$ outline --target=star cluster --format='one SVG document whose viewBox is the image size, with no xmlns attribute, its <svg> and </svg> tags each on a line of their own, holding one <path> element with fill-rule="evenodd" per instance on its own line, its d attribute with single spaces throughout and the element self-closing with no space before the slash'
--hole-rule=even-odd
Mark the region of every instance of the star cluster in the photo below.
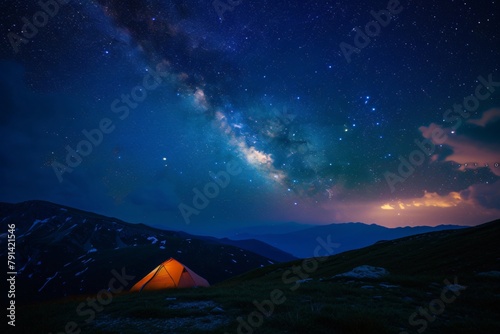
<svg viewBox="0 0 500 334">
<path fill-rule="evenodd" d="M 342 42 L 356 46 L 357 32 L 373 19 L 373 13 L 389 8 L 388 2 L 344 1 L 257 2 L 245 1 L 220 15 L 210 1 L 100 0 L 59 3 L 57 12 L 30 38 L 23 36 L 23 16 L 32 22 L 41 5 L 25 1 L 0 5 L 6 16 L 0 26 L 4 39 L 0 56 L 2 107 L 0 127 L 3 145 L 0 151 L 2 189 L 0 200 L 16 201 L 40 198 L 167 228 L 186 228 L 179 207 L 181 203 L 192 205 L 193 189 L 201 189 L 216 173 L 224 170 L 230 161 L 237 161 L 243 170 L 191 221 L 190 230 L 209 232 L 225 228 L 230 224 L 241 225 L 293 220 L 310 223 L 361 221 L 389 226 L 448 223 L 477 224 L 500 215 L 500 168 L 494 165 L 500 162 L 500 87 L 498 18 L 499 8 L 497 1 L 470 2 L 450 0 L 427 4 L 399 0 L 401 11 L 347 61 L 340 46 Z M 493 77 L 488 96 L 472 111 L 464 110 L 463 125 L 454 129 L 445 112 L 474 92 L 481 78 Z M 68 147 L 80 153 L 76 145 L 86 138 L 82 131 L 98 130 L 106 118 L 112 127 L 75 168 L 68 165 Z M 417 164 L 404 163 L 425 139 L 437 128 L 448 136 Z"/>
</svg>

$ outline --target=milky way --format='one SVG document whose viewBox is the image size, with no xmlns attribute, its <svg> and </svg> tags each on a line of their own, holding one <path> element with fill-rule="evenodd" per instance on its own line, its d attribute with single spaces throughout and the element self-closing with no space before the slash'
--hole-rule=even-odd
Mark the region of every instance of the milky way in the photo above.
<svg viewBox="0 0 500 334">
<path fill-rule="evenodd" d="M 215 8 L 213 1 L 101 1 L 61 1 L 43 25 L 40 5 L 35 2 L 1 3 L 2 12 L 7 13 L 0 27 L 5 40 L 1 48 L 2 138 L 5 144 L 0 151 L 2 190 L 0 200 L 15 201 L 39 198 L 168 228 L 186 228 L 178 207 L 182 203 L 192 204 L 193 188 L 201 189 L 231 161 L 237 161 L 243 169 L 188 225 L 195 231 L 213 231 L 230 226 L 295 220 L 311 223 L 362 221 L 390 226 L 446 223 L 477 224 L 500 215 L 500 168 L 494 164 L 500 162 L 500 93 L 498 4 L 491 0 L 480 4 L 450 2 L 422 5 L 409 1 L 370 3 L 363 1 L 241 2 L 237 5 Z M 79 143 L 90 133 L 95 134 L 91 152 L 71 167 L 67 160 L 68 150 L 86 151 Z M 28 39 L 23 26 L 28 22 L 39 25 Z M 380 24 L 378 34 L 369 31 L 368 23 Z M 476 107 L 467 97 L 479 93 Z M 90 130 L 101 128 L 105 125 L 102 138 Z M 350 45 L 354 51 L 346 57 L 345 45 Z M 442 132 L 441 140 L 432 134 Z"/>
</svg>

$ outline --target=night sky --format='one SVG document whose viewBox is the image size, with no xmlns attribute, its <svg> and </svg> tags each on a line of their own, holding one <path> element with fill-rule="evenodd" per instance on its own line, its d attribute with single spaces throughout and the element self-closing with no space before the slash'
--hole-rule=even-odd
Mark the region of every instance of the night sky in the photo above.
<svg viewBox="0 0 500 334">
<path fill-rule="evenodd" d="M 214 233 L 235 227 L 285 222 L 320 223 L 359 221 L 392 227 L 447 224 L 476 225 L 500 217 L 500 1 L 440 1 L 422 4 L 416 1 L 305 1 L 153 0 L 47 1 L 46 15 L 36 0 L 8 1 L 1 1 L 0 94 L 0 201 L 16 202 L 34 199 L 46 200 L 161 228 L 198 233 Z"/>
</svg>

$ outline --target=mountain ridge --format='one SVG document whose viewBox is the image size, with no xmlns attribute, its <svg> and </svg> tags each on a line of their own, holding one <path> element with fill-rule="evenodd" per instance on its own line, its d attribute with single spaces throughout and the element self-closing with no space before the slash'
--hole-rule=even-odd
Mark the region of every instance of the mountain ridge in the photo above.
<svg viewBox="0 0 500 334">
<path fill-rule="evenodd" d="M 108 277 L 111 270 L 119 271 L 123 268 L 138 281 L 160 263 L 172 256 L 208 280 L 213 284 L 255 268 L 273 264 L 276 260 L 236 246 L 238 241 L 231 244 L 220 242 L 216 239 L 209 240 L 182 232 L 157 229 L 144 224 L 134 224 L 125 222 L 118 219 L 44 201 L 27 201 L 19 203 L 0 203 L 0 220 L 5 226 L 14 223 L 16 227 L 16 257 L 17 283 L 24 288 L 17 295 L 19 300 L 42 299 L 97 292 L 103 285 L 103 277 Z M 293 257 L 268 245 L 260 254 L 273 251 L 283 257 L 293 259 Z M 0 240 L 2 244 L 7 242 L 7 233 L 2 233 Z M 7 257 L 7 247 L 2 247 L 0 257 Z"/>
<path fill-rule="evenodd" d="M 402 227 L 390 228 L 375 224 L 367 224 L 359 222 L 351 222 L 347 223 L 336 223 L 325 225 L 319 225 L 302 230 L 288 233 L 255 235 L 250 234 L 240 235 L 241 238 L 253 238 L 264 242 L 278 248 L 299 258 L 306 258 L 311 256 L 310 252 L 317 243 L 317 237 L 330 235 L 338 246 L 337 252 L 342 252 L 365 247 L 384 240 L 392 240 L 403 237 L 434 231 L 449 230 L 466 228 L 469 226 L 454 225 L 450 225 Z"/>
</svg>

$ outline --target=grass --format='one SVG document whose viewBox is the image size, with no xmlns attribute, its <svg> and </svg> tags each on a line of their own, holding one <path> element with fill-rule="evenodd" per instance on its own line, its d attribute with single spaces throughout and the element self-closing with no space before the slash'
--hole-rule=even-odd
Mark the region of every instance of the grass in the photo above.
<svg viewBox="0 0 500 334">
<path fill-rule="evenodd" d="M 188 318 L 203 319 L 207 316 L 219 315 L 225 320 L 213 330 L 199 332 L 218 333 L 236 333 L 239 325 L 237 318 L 241 317 L 248 322 L 249 315 L 257 310 L 253 303 L 254 299 L 260 302 L 270 299 L 270 292 L 276 289 L 283 290 L 286 300 L 282 305 L 275 305 L 271 317 L 263 317 L 258 333 L 399 333 L 401 329 L 412 330 L 415 334 L 418 327 L 409 326 L 408 317 L 419 307 L 428 307 L 430 301 L 439 297 L 441 288 L 429 285 L 434 281 L 422 281 L 416 286 L 406 286 L 402 284 L 400 288 L 384 288 L 377 285 L 382 281 L 373 280 L 369 282 L 354 282 L 348 283 L 344 281 L 314 282 L 303 285 L 295 291 L 290 291 L 289 286 L 270 282 L 254 284 L 238 288 L 215 287 L 203 289 L 169 290 L 160 292 L 133 294 L 125 294 L 118 296 L 97 315 L 95 320 L 86 324 L 84 319 L 76 314 L 76 307 L 83 300 L 76 300 L 46 303 L 39 305 L 27 305 L 19 309 L 17 322 L 23 327 L 30 328 L 36 324 L 37 332 L 61 331 L 68 321 L 77 321 L 84 333 L 164 333 L 156 327 L 160 323 L 169 324 L 170 320 L 175 321 Z M 447 305 L 444 313 L 428 324 L 426 333 L 471 333 L 480 328 L 482 333 L 493 333 L 500 328 L 500 321 L 497 315 L 500 308 L 500 290 L 498 282 L 484 281 L 473 281 L 454 303 Z M 194 301 L 211 301 L 224 310 L 220 313 L 212 313 L 212 307 L 197 309 L 173 309 L 169 306 Z M 139 329 L 123 325 L 124 318 L 141 325 Z M 187 327 L 178 329 L 172 333 L 196 333 L 195 329 Z M 372 285 L 373 289 L 362 289 L 361 285 Z"/>
</svg>

